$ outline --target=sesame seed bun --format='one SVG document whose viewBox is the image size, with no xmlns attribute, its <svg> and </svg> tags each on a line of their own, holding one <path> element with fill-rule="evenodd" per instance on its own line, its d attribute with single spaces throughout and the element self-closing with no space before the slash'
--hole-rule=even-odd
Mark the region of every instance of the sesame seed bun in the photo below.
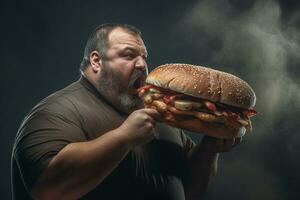
<svg viewBox="0 0 300 200">
<path fill-rule="evenodd" d="M 246 109 L 254 107 L 256 101 L 256 97 L 254 92 L 252 88 L 246 82 L 239 78 L 231 74 L 217 70 L 201 66 L 192 65 L 188 64 L 166 64 L 158 67 L 149 74 L 145 82 L 162 88 L 168 89 L 191 96 L 200 98 L 207 99 L 213 102 L 217 102 L 237 107 Z"/>
</svg>

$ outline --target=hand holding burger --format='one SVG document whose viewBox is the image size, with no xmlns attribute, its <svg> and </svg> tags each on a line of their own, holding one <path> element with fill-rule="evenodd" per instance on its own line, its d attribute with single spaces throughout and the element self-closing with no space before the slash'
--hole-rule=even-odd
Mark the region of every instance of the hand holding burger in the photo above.
<svg viewBox="0 0 300 200">
<path fill-rule="evenodd" d="M 256 97 L 252 88 L 243 80 L 231 74 L 205 67 L 186 64 L 167 64 L 158 67 L 149 74 L 146 80 L 147 85 L 138 89 L 139 97 L 143 100 L 146 107 L 156 109 L 162 114 L 164 122 L 172 126 L 218 138 L 234 138 L 243 136 L 246 131 L 250 132 L 252 128 L 250 118 L 257 113 L 253 108 L 256 101 Z"/>
</svg>

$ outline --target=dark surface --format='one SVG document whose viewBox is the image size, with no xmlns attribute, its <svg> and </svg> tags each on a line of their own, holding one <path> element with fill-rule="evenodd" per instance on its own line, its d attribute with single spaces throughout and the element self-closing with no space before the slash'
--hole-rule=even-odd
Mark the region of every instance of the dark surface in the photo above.
<svg viewBox="0 0 300 200">
<path fill-rule="evenodd" d="M 78 69 L 86 39 L 91 31 L 99 24 L 107 22 L 116 22 L 133 24 L 141 29 L 150 55 L 148 62 L 151 70 L 157 65 L 173 62 L 180 62 L 210 66 L 237 75 L 251 84 L 256 92 L 258 116 L 253 119 L 254 132 L 245 138 L 243 143 L 232 151 L 221 156 L 218 176 L 209 189 L 204 199 L 276 199 L 298 199 L 300 195 L 298 189 L 300 178 L 299 168 L 300 142 L 299 129 L 300 75 L 300 43 L 299 39 L 300 21 L 300 2 L 295 0 L 265 1 L 209 0 L 203 1 L 118 1 L 18 1 L 0 1 L 1 42 L 0 43 L 2 72 L 0 85 L 2 93 L 0 98 L 1 112 L 1 179 L 1 199 L 10 199 L 10 155 L 13 141 L 19 125 L 26 114 L 37 102 L 49 94 L 67 85 L 78 78 Z"/>
</svg>

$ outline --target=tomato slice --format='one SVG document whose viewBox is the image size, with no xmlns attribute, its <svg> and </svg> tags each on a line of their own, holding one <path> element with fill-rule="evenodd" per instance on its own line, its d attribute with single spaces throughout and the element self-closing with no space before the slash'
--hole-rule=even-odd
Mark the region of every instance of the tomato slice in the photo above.
<svg viewBox="0 0 300 200">
<path fill-rule="evenodd" d="M 217 109 L 214 103 L 208 101 L 204 101 L 204 103 L 208 109 L 215 112 Z"/>
<path fill-rule="evenodd" d="M 248 117 L 252 117 L 256 115 L 258 113 L 253 109 L 249 109 L 244 111 L 243 110 L 243 114 L 247 116 Z"/>
</svg>

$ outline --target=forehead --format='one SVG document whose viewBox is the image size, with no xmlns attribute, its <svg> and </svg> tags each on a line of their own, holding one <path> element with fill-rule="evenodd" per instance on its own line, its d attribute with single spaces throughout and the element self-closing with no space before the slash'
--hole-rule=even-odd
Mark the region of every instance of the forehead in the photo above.
<svg viewBox="0 0 300 200">
<path fill-rule="evenodd" d="M 114 28 L 110 33 L 108 38 L 109 44 L 109 46 L 113 48 L 116 47 L 124 47 L 124 48 L 128 46 L 136 48 L 143 52 L 146 52 L 146 48 L 142 39 L 140 36 L 132 34 L 121 28 Z"/>
</svg>

